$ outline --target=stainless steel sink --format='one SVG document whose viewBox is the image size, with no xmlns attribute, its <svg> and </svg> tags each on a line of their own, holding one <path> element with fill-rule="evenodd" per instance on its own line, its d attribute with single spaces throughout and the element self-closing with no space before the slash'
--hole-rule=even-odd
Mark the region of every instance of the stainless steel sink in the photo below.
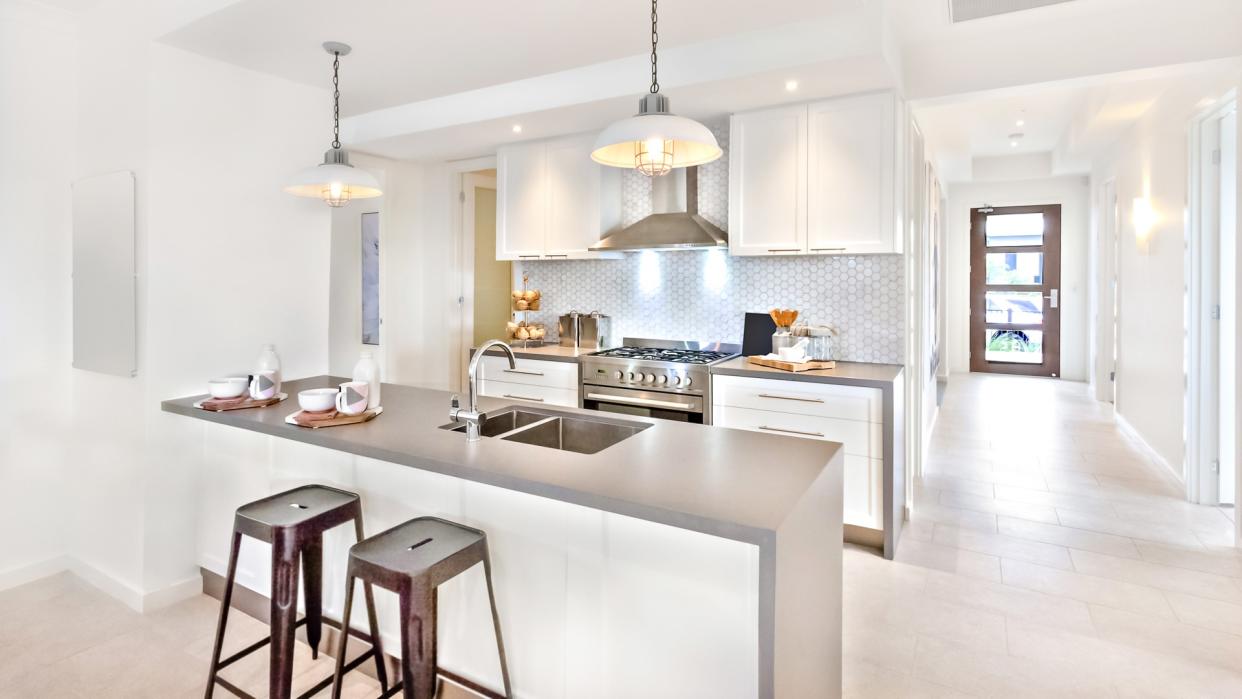
<svg viewBox="0 0 1242 699">
<path fill-rule="evenodd" d="M 585 454 L 593 454 L 628 438 L 651 425 L 642 423 L 624 424 L 571 417 L 554 417 L 546 421 L 502 437 L 503 441 L 511 441 Z"/>
<path fill-rule="evenodd" d="M 480 434 L 484 437 L 495 437 L 549 418 L 548 415 L 531 412 L 519 409 L 510 409 L 497 413 L 489 413 L 486 419 L 480 427 Z M 440 428 L 456 432 L 465 432 L 467 427 L 465 423 L 451 423 Z"/>
<path fill-rule="evenodd" d="M 622 441 L 652 426 L 648 423 L 616 419 L 587 417 L 558 411 L 540 409 L 532 410 L 512 406 L 489 414 L 480 429 L 481 437 L 498 437 L 502 440 L 585 454 L 594 454 Z M 440 428 L 455 432 L 465 432 L 466 424 L 451 423 Z"/>
</svg>

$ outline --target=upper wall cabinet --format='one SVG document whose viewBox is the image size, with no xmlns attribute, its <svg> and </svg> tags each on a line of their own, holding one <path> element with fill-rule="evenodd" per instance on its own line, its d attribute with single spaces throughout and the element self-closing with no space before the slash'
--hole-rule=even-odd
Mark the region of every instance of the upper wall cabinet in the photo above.
<svg viewBox="0 0 1242 699">
<path fill-rule="evenodd" d="M 900 253 L 902 243 L 899 216 L 902 192 L 899 184 L 897 154 L 898 101 L 893 93 L 877 93 L 737 114 L 731 119 L 730 188 L 730 252 L 734 255 L 851 254 Z"/>
<path fill-rule="evenodd" d="M 579 259 L 605 256 L 587 249 L 599 241 L 602 234 L 620 222 L 619 174 L 590 160 L 594 134 L 511 145 L 500 148 L 497 155 L 497 260 L 539 259 Z"/>
</svg>

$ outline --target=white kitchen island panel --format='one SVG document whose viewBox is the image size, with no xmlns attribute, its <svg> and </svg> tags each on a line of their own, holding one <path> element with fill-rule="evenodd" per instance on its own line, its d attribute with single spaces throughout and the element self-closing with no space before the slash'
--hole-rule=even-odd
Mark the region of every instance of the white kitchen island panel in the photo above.
<svg viewBox="0 0 1242 699">
<path fill-rule="evenodd" d="M 533 699 L 660 697 L 752 698 L 758 695 L 759 550 L 757 546 L 293 441 L 214 425 L 204 425 L 205 471 L 199 517 L 200 564 L 217 575 L 225 574 L 233 511 L 243 503 L 307 483 L 322 483 L 361 494 L 366 530 L 371 535 L 420 515 L 435 515 L 488 532 L 498 604 L 516 696 Z M 440 587 L 439 652 L 441 666 L 489 686 L 500 687 L 500 675 L 481 566 Z M 344 525 L 328 533 L 324 546 L 324 610 L 337 619 L 342 613 L 346 554 L 353 541 L 352 528 Z M 244 538 L 237 582 L 265 596 L 270 589 L 270 546 Z M 376 589 L 376 602 L 386 651 L 399 655 L 397 597 Z M 366 619 L 360 593 L 355 595 L 354 621 Z"/>
</svg>

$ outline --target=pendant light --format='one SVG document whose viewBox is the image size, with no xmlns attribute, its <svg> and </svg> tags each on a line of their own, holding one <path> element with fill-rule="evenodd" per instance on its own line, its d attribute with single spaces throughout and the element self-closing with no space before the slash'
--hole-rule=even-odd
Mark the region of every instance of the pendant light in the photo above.
<svg viewBox="0 0 1242 699">
<path fill-rule="evenodd" d="M 668 98 L 660 94 L 657 76 L 657 59 L 658 27 L 657 0 L 651 0 L 651 82 L 649 93 L 640 100 L 638 114 L 614 123 L 605 129 L 597 139 L 591 156 L 594 161 L 607 166 L 636 169 L 648 176 L 662 176 L 673 169 L 699 165 L 715 160 L 721 156 L 722 152 L 710 130 L 695 120 L 670 114 Z"/>
<path fill-rule="evenodd" d="M 342 149 L 339 138 L 340 102 L 339 77 L 339 59 L 351 51 L 350 45 L 337 42 L 324 42 L 323 49 L 333 56 L 334 118 L 333 141 L 329 150 L 325 152 L 323 163 L 297 173 L 283 190 L 297 196 L 320 198 L 331 207 L 342 207 L 351 200 L 377 197 L 382 195 L 378 181 L 368 172 L 354 168 L 349 162 L 348 153 Z"/>
</svg>

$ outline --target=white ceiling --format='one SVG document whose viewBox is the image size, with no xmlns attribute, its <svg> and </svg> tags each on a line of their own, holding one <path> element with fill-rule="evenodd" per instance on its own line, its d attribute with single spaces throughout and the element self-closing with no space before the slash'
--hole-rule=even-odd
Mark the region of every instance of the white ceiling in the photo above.
<svg viewBox="0 0 1242 699">
<path fill-rule="evenodd" d="M 331 60 L 319 46 L 327 39 L 351 44 L 355 51 L 342 61 L 343 114 L 351 115 L 650 52 L 650 5 L 640 0 L 532 0 L 464 3 L 405 0 L 366 0 L 358 3 L 335 0 L 239 0 L 163 37 L 163 42 L 249 68 L 316 86 L 330 86 Z M 670 48 L 717 37 L 795 22 L 861 6 L 871 0 L 784 0 L 762 3 L 751 0 L 677 0 L 660 5 L 660 47 Z M 635 76 L 636 88 L 646 85 L 643 73 Z"/>
</svg>

